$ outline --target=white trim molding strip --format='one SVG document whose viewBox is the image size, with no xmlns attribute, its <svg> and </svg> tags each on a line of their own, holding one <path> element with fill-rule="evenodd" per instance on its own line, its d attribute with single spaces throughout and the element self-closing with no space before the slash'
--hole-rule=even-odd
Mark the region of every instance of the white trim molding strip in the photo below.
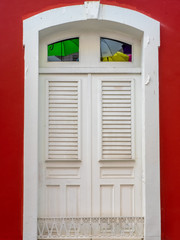
<svg viewBox="0 0 180 240">
<path fill-rule="evenodd" d="M 144 218 L 142 217 L 84 217 L 74 218 L 68 217 L 70 218 L 38 218 L 38 240 L 43 239 L 95 239 L 126 239 L 132 239 L 130 240 L 139 239 L 144 239 Z"/>
</svg>

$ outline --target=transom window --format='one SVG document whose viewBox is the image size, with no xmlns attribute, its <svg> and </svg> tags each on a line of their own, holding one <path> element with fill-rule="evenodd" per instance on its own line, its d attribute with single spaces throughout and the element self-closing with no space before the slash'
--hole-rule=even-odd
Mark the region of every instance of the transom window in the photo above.
<svg viewBox="0 0 180 240">
<path fill-rule="evenodd" d="M 102 38 L 101 36 L 100 41 L 100 47 L 101 61 L 105 62 L 109 61 L 108 62 L 112 61 L 115 62 L 131 62 L 132 60 L 132 47 L 131 45 L 124 42 L 119 41 L 112 39 L 106 38 Z"/>
<path fill-rule="evenodd" d="M 79 38 L 70 38 L 72 39 L 68 39 L 49 44 L 47 48 L 48 48 L 48 61 L 53 61 L 51 62 L 60 61 L 79 61 Z"/>
<path fill-rule="evenodd" d="M 103 62 L 131 62 L 132 60 L 132 45 L 129 44 L 124 42 L 108 38 L 106 38 L 100 37 L 100 61 Z M 61 62 L 75 61 L 79 61 L 79 38 L 70 38 L 72 39 L 68 39 L 52 43 L 47 46 L 48 57 L 48 61 L 51 62 L 56 62 L 63 61 Z"/>
</svg>

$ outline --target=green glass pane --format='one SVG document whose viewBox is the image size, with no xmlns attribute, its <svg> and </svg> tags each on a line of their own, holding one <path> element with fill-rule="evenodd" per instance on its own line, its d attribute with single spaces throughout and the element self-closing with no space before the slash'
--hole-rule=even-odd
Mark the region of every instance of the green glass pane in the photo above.
<svg viewBox="0 0 180 240">
<path fill-rule="evenodd" d="M 48 45 L 48 61 L 79 61 L 79 38 L 72 38 L 74 39 L 69 39 L 61 41 L 54 43 Z"/>
</svg>

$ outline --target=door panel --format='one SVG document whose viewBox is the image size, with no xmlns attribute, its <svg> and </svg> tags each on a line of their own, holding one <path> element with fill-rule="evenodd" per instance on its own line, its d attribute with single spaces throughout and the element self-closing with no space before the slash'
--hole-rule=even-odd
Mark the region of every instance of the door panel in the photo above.
<svg viewBox="0 0 180 240">
<path fill-rule="evenodd" d="M 140 77 L 136 76 L 126 76 L 116 74 L 112 75 L 94 74 L 82 75 L 78 74 L 70 75 L 66 74 L 62 75 L 49 75 L 40 75 L 40 95 L 39 134 L 40 138 L 39 145 L 39 217 L 66 217 L 70 216 L 74 217 L 83 216 L 103 217 L 136 216 L 141 216 L 142 212 L 141 193 L 141 116 L 141 102 Z"/>
<path fill-rule="evenodd" d="M 39 184 L 39 217 L 44 217 L 89 216 L 91 213 L 91 172 L 88 170 L 91 169 L 91 157 L 90 144 L 89 144 L 91 137 L 89 127 L 90 125 L 88 103 L 87 99 L 89 90 L 88 86 L 87 75 L 40 75 L 40 87 L 41 91 L 40 98 L 40 104 L 39 108 L 41 112 L 39 121 L 40 125 L 40 129 L 39 174 L 40 179 Z"/>
<path fill-rule="evenodd" d="M 92 149 L 92 216 L 110 216 L 114 217 L 123 216 L 141 216 L 142 212 L 141 181 L 141 119 L 141 104 L 140 77 L 131 75 L 97 75 L 92 75 Z"/>
</svg>

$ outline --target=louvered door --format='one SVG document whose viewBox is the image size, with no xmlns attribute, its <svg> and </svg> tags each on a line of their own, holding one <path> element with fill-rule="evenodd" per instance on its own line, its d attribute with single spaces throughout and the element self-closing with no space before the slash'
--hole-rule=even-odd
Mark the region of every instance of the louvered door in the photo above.
<svg viewBox="0 0 180 240">
<path fill-rule="evenodd" d="M 140 78 L 138 76 L 114 74 L 110 75 L 97 75 L 92 75 L 92 143 L 93 141 L 92 150 L 92 170 L 93 174 L 92 183 L 92 212 L 93 216 L 109 216 L 113 217 L 124 216 L 141 216 L 142 212 L 141 193 L 141 132 L 140 128 L 141 124 L 141 119 L 140 115 L 141 103 Z"/>
<path fill-rule="evenodd" d="M 40 102 L 40 112 L 41 110 L 40 119 L 41 124 L 40 129 L 40 153 L 39 174 L 40 178 L 39 187 L 39 217 L 65 217 L 90 216 L 91 212 L 91 173 L 89 170 L 91 167 L 91 151 L 89 142 L 91 138 L 89 128 L 90 128 L 88 103 L 87 98 L 91 99 L 88 93 L 88 80 L 87 75 L 42 75 L 40 78 L 41 97 Z"/>
<path fill-rule="evenodd" d="M 141 104 L 140 77 L 115 74 L 111 75 L 96 74 L 80 75 L 76 74 L 72 75 L 65 74 L 63 75 L 45 75 L 40 77 L 40 86 L 42 90 L 40 102 L 40 111 L 42 111 L 40 118 L 41 123 L 40 134 L 41 138 L 40 155 L 40 175 L 39 212 L 39 216 L 43 217 L 82 216 L 91 216 L 95 217 L 104 216 L 110 217 L 117 216 L 141 216 L 141 133 L 140 129 L 141 121 L 141 110 L 137 108 Z"/>
</svg>

